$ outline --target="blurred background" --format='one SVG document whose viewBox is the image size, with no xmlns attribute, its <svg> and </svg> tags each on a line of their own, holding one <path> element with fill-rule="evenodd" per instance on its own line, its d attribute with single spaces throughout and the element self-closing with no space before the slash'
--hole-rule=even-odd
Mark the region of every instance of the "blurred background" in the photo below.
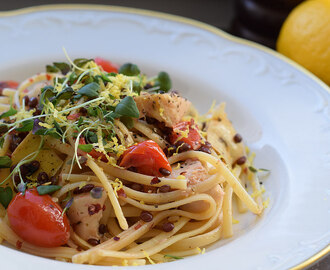
<svg viewBox="0 0 330 270">
<path fill-rule="evenodd" d="M 123 6 L 145 9 L 163 12 L 190 18 L 210 24 L 234 35 L 245 38 L 275 49 L 277 40 L 282 24 L 292 9 L 304 0 L 168 0 L 164 1 L 158 0 L 67 0 L 50 1 L 40 0 L 18 0 L 12 1 L 0 0 L 0 11 L 4 11 L 38 5 L 51 4 L 73 3 L 78 4 L 99 4 Z M 308 269 L 310 270 L 330 270 L 330 257 L 329 255 Z M 330 39 L 330 33 L 327 33 L 329 38 L 328 43 Z M 321 21 L 328 24 L 325 20 Z"/>
<path fill-rule="evenodd" d="M 279 32 L 282 23 L 293 7 L 303 0 L 203 0 L 169 0 L 165 1 L 151 0 L 94 0 L 71 0 L 67 1 L 23 0 L 9 1 L 1 0 L 0 10 L 8 10 L 35 5 L 48 4 L 71 3 L 80 3 L 103 4 L 134 7 L 164 12 L 191 18 L 213 25 L 233 34 L 239 36 L 255 41 L 275 49 L 275 42 Z"/>
</svg>

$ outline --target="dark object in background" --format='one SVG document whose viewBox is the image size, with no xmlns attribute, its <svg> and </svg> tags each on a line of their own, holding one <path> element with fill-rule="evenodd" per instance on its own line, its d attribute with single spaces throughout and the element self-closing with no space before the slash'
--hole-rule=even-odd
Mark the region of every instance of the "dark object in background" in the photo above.
<svg viewBox="0 0 330 270">
<path fill-rule="evenodd" d="M 231 24 L 230 32 L 235 35 L 241 37 L 260 43 L 269 47 L 275 49 L 276 41 L 282 25 L 285 19 L 294 7 L 304 0 L 235 0 L 235 16 Z"/>
</svg>

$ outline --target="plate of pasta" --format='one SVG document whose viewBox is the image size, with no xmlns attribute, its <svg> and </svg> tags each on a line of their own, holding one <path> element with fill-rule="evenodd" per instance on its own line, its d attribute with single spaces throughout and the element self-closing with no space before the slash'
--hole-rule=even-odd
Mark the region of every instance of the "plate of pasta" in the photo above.
<svg viewBox="0 0 330 270">
<path fill-rule="evenodd" d="M 164 269 L 169 266 L 180 269 L 197 269 L 203 266 L 211 269 L 266 269 L 301 268 L 310 264 L 328 252 L 329 236 L 329 182 L 330 100 L 328 87 L 304 70 L 267 49 L 234 38 L 212 27 L 190 20 L 164 14 L 119 7 L 58 5 L 0 13 L 0 34 L 6 42 L 1 42 L 0 69 L 0 257 L 7 268 L 97 269 L 103 266 L 120 266 Z"/>
</svg>

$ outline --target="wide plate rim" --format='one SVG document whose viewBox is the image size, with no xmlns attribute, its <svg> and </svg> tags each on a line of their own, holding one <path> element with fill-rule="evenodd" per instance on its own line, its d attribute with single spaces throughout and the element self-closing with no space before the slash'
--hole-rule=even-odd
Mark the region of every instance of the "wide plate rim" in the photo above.
<svg viewBox="0 0 330 270">
<path fill-rule="evenodd" d="M 257 43 L 234 36 L 214 26 L 192 19 L 177 15 L 170 14 L 162 12 L 144 9 L 121 6 L 93 4 L 53 4 L 49 5 L 39 5 L 6 11 L 0 11 L 0 18 L 17 16 L 32 13 L 36 13 L 42 11 L 71 10 L 97 10 L 113 12 L 127 13 L 164 19 L 181 23 L 196 27 L 212 33 L 223 38 L 236 43 L 247 46 L 252 47 L 269 54 L 279 59 L 292 66 L 319 85 L 324 90 L 330 94 L 330 87 L 312 73 L 300 65 L 283 55 L 271 49 Z M 292 267 L 291 270 L 298 270 L 310 266 L 330 253 L 330 246 L 328 245 L 322 249 L 311 257 Z"/>
</svg>

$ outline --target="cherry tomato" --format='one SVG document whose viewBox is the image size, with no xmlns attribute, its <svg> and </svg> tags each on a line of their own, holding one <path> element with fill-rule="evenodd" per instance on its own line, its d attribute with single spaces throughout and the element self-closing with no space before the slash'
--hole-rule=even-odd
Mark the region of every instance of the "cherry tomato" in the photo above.
<svg viewBox="0 0 330 270">
<path fill-rule="evenodd" d="M 5 88 L 11 88 L 16 89 L 18 86 L 20 84 L 14 81 L 8 80 L 10 81 L 0 81 L 0 90 L 4 89 Z"/>
<path fill-rule="evenodd" d="M 162 176 L 165 174 L 160 173 L 160 169 L 162 168 L 170 172 L 172 171 L 171 167 L 166 156 L 162 150 L 153 140 L 148 140 L 143 142 L 133 145 L 126 150 L 122 156 L 122 160 L 121 160 L 119 165 L 122 167 L 128 168 L 132 167 L 136 168 L 139 173 L 147 175 L 158 176 Z"/>
<path fill-rule="evenodd" d="M 170 136 L 170 142 L 175 145 L 178 141 L 186 143 L 194 150 L 198 149 L 201 145 L 201 137 L 198 131 L 198 127 L 194 124 L 193 118 L 191 121 L 187 121 L 181 122 L 174 126 L 172 134 Z M 182 134 L 187 132 L 188 131 L 187 137 Z"/>
<path fill-rule="evenodd" d="M 111 62 L 98 57 L 97 56 L 94 60 L 96 64 L 102 67 L 104 71 L 109 72 L 107 73 L 115 72 L 113 73 L 118 73 L 118 68 L 113 64 Z"/>
<path fill-rule="evenodd" d="M 66 215 L 62 215 L 62 208 L 56 203 L 55 203 L 49 195 L 39 195 L 36 189 L 29 189 L 31 190 L 26 190 L 25 195 L 18 193 L 13 199 L 9 205 L 7 211 L 10 225 L 14 232 L 25 241 L 38 246 L 45 247 L 57 247 L 66 244 L 70 236 L 70 226 Z"/>
<path fill-rule="evenodd" d="M 87 153 L 89 154 L 89 155 L 95 159 L 100 159 L 105 162 L 109 161 L 108 160 L 104 154 L 95 150 L 96 149 L 92 149 L 92 151 Z M 79 139 L 79 144 L 86 144 L 85 138 L 81 137 Z M 83 150 L 78 149 L 78 153 L 85 155 L 85 152 L 81 151 Z"/>
</svg>

